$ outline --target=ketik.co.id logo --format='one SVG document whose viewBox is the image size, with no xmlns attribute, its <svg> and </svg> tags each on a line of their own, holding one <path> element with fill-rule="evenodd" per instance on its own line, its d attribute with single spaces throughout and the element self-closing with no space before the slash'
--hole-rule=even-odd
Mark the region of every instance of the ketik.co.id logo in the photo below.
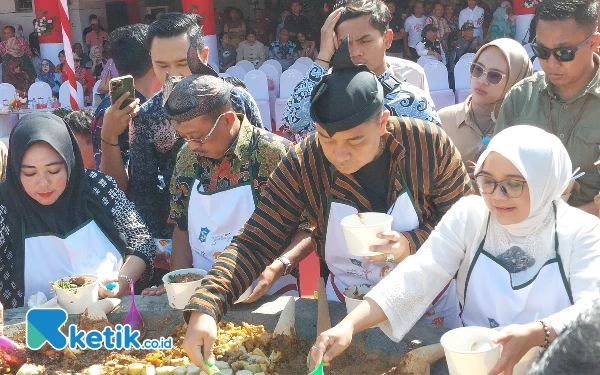
<svg viewBox="0 0 600 375">
<path fill-rule="evenodd" d="M 68 337 L 60 330 L 67 321 L 68 315 L 64 309 L 30 309 L 26 315 L 26 344 L 29 349 L 35 350 L 39 349 L 46 343 L 59 351 L 67 347 L 71 349 L 90 349 L 95 350 L 103 348 L 111 350 L 145 349 L 149 350 L 160 349 L 172 349 L 172 338 L 148 339 L 140 344 L 140 331 L 132 330 L 129 325 L 116 325 L 114 329 L 108 325 L 101 331 L 94 330 L 84 331 L 79 330 L 75 324 L 71 324 L 68 328 Z"/>
</svg>

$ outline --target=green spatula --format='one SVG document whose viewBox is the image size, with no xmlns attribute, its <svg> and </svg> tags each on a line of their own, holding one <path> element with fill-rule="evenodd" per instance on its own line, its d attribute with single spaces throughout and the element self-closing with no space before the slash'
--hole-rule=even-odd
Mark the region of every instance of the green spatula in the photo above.
<svg viewBox="0 0 600 375">
<path fill-rule="evenodd" d="M 308 374 L 309 375 L 324 375 L 324 361 L 321 361 L 319 365 L 317 366 L 315 370 Z"/>
<path fill-rule="evenodd" d="M 207 366 L 209 370 L 209 371 L 208 375 L 222 375 L 222 374 L 216 365 L 208 363 L 202 352 L 202 357 L 204 362 Z"/>
</svg>

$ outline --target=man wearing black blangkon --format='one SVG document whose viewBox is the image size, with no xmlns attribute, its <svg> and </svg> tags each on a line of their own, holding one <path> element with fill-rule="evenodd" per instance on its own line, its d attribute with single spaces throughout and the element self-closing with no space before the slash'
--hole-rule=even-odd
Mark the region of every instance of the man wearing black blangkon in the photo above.
<svg viewBox="0 0 600 375">
<path fill-rule="evenodd" d="M 362 284 L 376 284 L 404 259 L 418 250 L 446 211 L 462 197 L 471 193 L 470 179 L 455 147 L 439 126 L 419 119 L 390 117 L 384 108 L 383 87 L 366 65 L 354 65 L 350 57 L 348 39 L 343 39 L 333 60 L 331 74 L 324 75 L 312 93 L 310 115 L 316 126 L 316 132 L 290 150 L 271 174 L 256 208 L 247 223 L 224 250 L 186 307 L 184 313 L 188 326 L 183 346 L 192 361 L 203 368 L 202 352 L 209 361 L 214 361 L 213 348 L 217 331 L 216 324 L 246 288 L 263 272 L 263 264 L 271 264 L 286 248 L 297 231 L 304 211 L 313 225 L 312 235 L 318 257 L 328 266 L 327 297 L 330 301 L 344 301 L 341 292 L 348 286 Z M 378 234 L 379 238 L 390 240 L 388 245 L 372 246 L 369 250 L 378 254 L 363 257 L 350 255 L 340 225 L 341 218 L 360 212 L 374 212 L 387 213 L 393 217 L 392 230 Z M 448 296 L 455 295 L 455 286 L 452 281 L 440 293 L 421 320 L 451 328 L 459 325 L 457 300 Z M 287 258 L 295 264 L 308 255 L 305 246 L 286 252 Z"/>
</svg>

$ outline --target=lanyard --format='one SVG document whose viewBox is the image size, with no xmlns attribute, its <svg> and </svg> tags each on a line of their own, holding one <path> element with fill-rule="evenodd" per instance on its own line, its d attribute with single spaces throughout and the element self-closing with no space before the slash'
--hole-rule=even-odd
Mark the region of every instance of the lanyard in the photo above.
<svg viewBox="0 0 600 375">
<path fill-rule="evenodd" d="M 591 95 L 587 95 L 586 99 L 573 122 L 569 128 L 567 133 L 565 135 L 564 133 L 558 134 L 558 136 L 563 144 L 566 146 L 574 129 L 574 128 L 581 118 L 591 99 Z M 554 133 L 552 116 L 551 98 L 549 94 L 547 98 L 548 108 L 548 113 L 549 129 L 551 133 L 557 135 Z"/>
</svg>

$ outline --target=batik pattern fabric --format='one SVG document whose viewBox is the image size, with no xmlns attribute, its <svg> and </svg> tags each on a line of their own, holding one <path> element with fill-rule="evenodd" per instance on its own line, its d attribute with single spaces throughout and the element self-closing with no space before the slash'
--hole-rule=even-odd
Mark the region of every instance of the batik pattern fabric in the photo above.
<svg viewBox="0 0 600 375">
<path fill-rule="evenodd" d="M 283 131 L 289 135 L 295 142 L 299 142 L 314 132 L 316 128 L 310 116 L 310 99 L 313 88 L 328 71 L 317 63 L 313 63 L 308 73 L 296 87 L 285 108 L 283 115 Z M 440 120 L 432 102 L 424 91 L 410 84 L 401 83 L 392 91 L 386 94 L 384 98 L 384 108 L 390 111 L 391 116 L 399 116 L 412 117 L 440 125 Z M 383 82 L 393 75 L 393 71 L 391 67 L 378 77 L 379 82 Z"/>
</svg>

